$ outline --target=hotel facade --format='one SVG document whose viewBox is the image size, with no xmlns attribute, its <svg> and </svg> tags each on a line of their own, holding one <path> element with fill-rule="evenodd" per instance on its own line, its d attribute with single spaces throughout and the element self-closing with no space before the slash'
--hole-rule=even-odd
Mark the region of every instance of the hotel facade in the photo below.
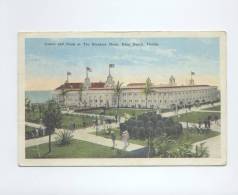
<svg viewBox="0 0 238 195">
<path fill-rule="evenodd" d="M 191 76 L 190 84 L 186 85 L 176 85 L 175 79 L 172 75 L 169 79 L 168 84 L 164 85 L 156 85 L 152 83 L 151 88 L 151 93 L 147 97 L 147 103 L 146 100 L 146 96 L 144 92 L 145 87 L 145 83 L 130 83 L 125 86 L 122 86 L 122 90 L 120 94 L 119 103 L 120 107 L 129 108 L 144 108 L 163 109 L 167 109 L 174 108 L 176 105 L 181 107 L 186 105 L 190 105 L 211 102 L 219 100 L 219 91 L 216 86 L 204 85 L 195 85 L 194 81 Z M 55 89 L 53 97 L 59 104 L 66 107 L 75 108 L 83 108 L 110 107 L 117 107 L 118 103 L 117 96 L 114 90 L 115 82 L 110 72 L 110 67 L 109 69 L 109 73 L 105 82 L 91 82 L 87 72 L 84 82 L 75 83 L 71 83 L 67 81 L 63 84 Z"/>
</svg>

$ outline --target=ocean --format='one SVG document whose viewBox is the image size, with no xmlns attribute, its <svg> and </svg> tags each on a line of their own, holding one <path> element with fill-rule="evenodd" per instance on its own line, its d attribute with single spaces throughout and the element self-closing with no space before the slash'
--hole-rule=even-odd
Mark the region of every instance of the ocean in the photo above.
<svg viewBox="0 0 238 195">
<path fill-rule="evenodd" d="M 45 103 L 47 101 L 52 99 L 52 95 L 53 91 L 27 91 L 26 90 L 25 95 L 29 100 L 30 98 L 31 103 Z"/>
</svg>

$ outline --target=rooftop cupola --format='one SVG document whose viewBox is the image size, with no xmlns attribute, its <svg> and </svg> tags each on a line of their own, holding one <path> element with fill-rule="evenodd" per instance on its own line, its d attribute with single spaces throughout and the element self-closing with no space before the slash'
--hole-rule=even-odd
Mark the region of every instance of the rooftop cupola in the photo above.
<svg viewBox="0 0 238 195">
<path fill-rule="evenodd" d="M 115 84 L 115 83 L 111 74 L 110 69 L 115 67 L 115 65 L 113 64 L 109 64 L 109 71 L 106 82 L 105 83 L 105 87 L 108 88 L 113 88 Z"/>
</svg>

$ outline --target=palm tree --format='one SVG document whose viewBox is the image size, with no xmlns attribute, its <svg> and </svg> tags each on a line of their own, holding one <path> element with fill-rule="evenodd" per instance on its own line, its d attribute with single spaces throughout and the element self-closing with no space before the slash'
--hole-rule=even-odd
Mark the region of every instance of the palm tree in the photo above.
<svg viewBox="0 0 238 195">
<path fill-rule="evenodd" d="M 83 85 L 81 85 L 79 91 L 79 107 L 82 101 L 82 97 L 83 89 Z"/>
<path fill-rule="evenodd" d="M 146 109 L 147 107 L 148 97 L 152 92 L 152 84 L 150 78 L 148 77 L 145 84 L 144 92 L 146 99 Z"/>
<path fill-rule="evenodd" d="M 117 106 L 116 121 L 117 121 L 118 112 L 120 104 L 120 96 L 122 91 L 122 87 L 123 83 L 120 83 L 119 80 L 114 88 L 114 92 L 117 97 Z"/>
</svg>

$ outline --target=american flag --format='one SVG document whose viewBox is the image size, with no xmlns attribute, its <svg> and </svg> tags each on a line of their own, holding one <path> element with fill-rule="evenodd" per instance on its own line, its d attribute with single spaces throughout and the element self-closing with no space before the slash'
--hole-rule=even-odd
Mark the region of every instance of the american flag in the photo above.
<svg viewBox="0 0 238 195">
<path fill-rule="evenodd" d="M 92 69 L 89 67 L 88 67 L 85 69 L 89 72 L 92 72 Z"/>
<path fill-rule="evenodd" d="M 111 68 L 114 68 L 115 66 L 115 64 L 109 64 L 110 69 Z"/>
</svg>

